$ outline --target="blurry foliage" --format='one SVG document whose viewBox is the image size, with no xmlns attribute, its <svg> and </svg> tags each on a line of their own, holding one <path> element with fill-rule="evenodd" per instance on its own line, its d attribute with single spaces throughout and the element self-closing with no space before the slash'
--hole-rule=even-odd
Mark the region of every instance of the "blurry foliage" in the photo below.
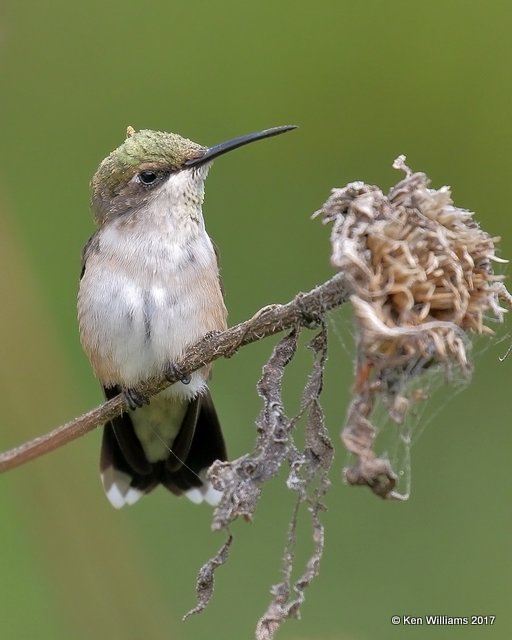
<svg viewBox="0 0 512 640">
<path fill-rule="evenodd" d="M 5 4 L 0 27 L 0 101 L 3 125 L 0 190 L 1 329 L 2 449 L 34 436 L 96 404 L 102 397 L 77 340 L 75 305 L 80 249 L 92 230 L 86 185 L 98 162 L 122 140 L 127 125 L 176 131 L 206 145 L 274 124 L 298 123 L 301 130 L 269 147 L 261 145 L 218 160 L 208 180 L 205 210 L 208 228 L 221 248 L 223 275 L 232 324 L 265 304 L 282 301 L 330 276 L 327 232 L 308 218 L 331 187 L 356 179 L 387 186 L 395 179 L 388 160 L 402 151 L 437 184 L 450 184 L 456 202 L 471 209 L 490 233 L 503 235 L 502 257 L 512 256 L 512 218 L 508 213 L 512 78 L 510 74 L 512 5 L 479 1 L 316 3 L 314 7 L 296 2 L 220 3 L 154 2 L 150 4 L 39 2 Z M 217 577 L 216 596 L 205 613 L 181 624 L 181 615 L 193 605 L 195 569 L 222 544 L 209 530 L 210 512 L 158 492 L 130 510 L 114 513 L 103 497 L 97 473 L 99 437 L 94 434 L 46 458 L 2 477 L 0 484 L 1 589 L 2 636 L 13 638 L 251 638 L 255 617 L 268 605 L 267 584 L 278 581 L 283 534 L 294 505 L 278 481 L 266 488 L 254 524 L 234 523 L 238 542 Z M 303 608 L 303 621 L 284 626 L 279 638 L 409 638 L 409 631 L 389 624 L 392 614 L 498 615 L 492 638 L 509 638 L 512 631 L 508 589 L 510 572 L 509 537 L 512 520 L 510 509 L 508 403 L 504 388 L 511 362 L 497 363 L 508 342 L 490 347 L 477 361 L 473 386 L 440 412 L 413 450 L 413 496 L 407 504 L 388 504 L 341 485 L 341 470 L 346 461 L 338 445 L 324 522 L 327 533 L 322 570 Z M 265 341 L 216 366 L 213 389 L 232 457 L 244 453 L 255 443 L 254 421 L 261 406 L 254 386 L 271 351 L 271 341 Z M 324 397 L 327 427 L 335 437 L 346 406 L 352 368 L 350 325 L 344 314 L 331 330 L 341 356 L 328 362 Z M 310 359 L 306 353 L 291 366 L 284 396 L 296 405 Z M 450 628 L 450 639 L 472 637 L 472 628 Z M 297 549 L 298 562 L 310 555 L 307 535 Z"/>
</svg>

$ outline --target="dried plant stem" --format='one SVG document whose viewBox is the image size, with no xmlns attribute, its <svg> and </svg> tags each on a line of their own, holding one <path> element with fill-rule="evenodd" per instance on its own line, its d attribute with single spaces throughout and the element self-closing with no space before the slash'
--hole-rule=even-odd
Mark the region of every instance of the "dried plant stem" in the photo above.
<svg viewBox="0 0 512 640">
<path fill-rule="evenodd" d="M 343 276 L 339 274 L 306 293 L 299 293 L 289 302 L 283 305 L 277 304 L 262 308 L 250 319 L 220 333 L 208 335 L 199 342 L 188 349 L 175 369 L 183 376 L 187 375 L 220 357 L 231 357 L 241 347 L 295 326 L 316 326 L 326 312 L 344 303 L 347 299 Z M 60 426 L 48 433 L 33 439 L 17 447 L 0 454 L 0 473 L 10 470 L 56 449 L 82 436 L 112 419 L 127 408 L 123 396 L 117 396 L 98 407 Z M 174 379 L 149 381 L 143 390 L 148 396 L 152 396 L 178 380 L 178 375 Z"/>
</svg>

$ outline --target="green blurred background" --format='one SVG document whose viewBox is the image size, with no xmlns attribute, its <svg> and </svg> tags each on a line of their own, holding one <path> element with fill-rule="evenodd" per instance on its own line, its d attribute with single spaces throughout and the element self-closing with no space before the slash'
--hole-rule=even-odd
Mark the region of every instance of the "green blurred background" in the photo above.
<svg viewBox="0 0 512 640">
<path fill-rule="evenodd" d="M 358 179 L 388 187 L 400 177 L 390 166 L 397 154 L 406 153 L 411 167 L 428 172 L 435 186 L 451 184 L 457 205 L 475 210 L 486 230 L 503 236 L 502 256 L 512 256 L 510 201 L 512 4 L 479 0 L 283 2 L 89 2 L 10 0 L 2 7 L 0 33 L 0 104 L 1 122 L 0 227 L 2 450 L 44 432 L 101 402 L 101 393 L 78 342 L 75 303 L 81 248 L 93 230 L 88 204 L 88 182 L 99 161 L 123 140 L 127 125 L 175 131 L 207 145 L 277 124 L 299 123 L 298 131 L 240 150 L 217 161 L 207 184 L 206 213 L 208 229 L 219 245 L 231 324 L 246 318 L 264 304 L 285 300 L 329 277 L 328 230 L 308 216 L 324 202 L 331 188 Z M 339 477 L 347 460 L 338 439 L 351 384 L 351 326 L 347 309 L 335 316 L 325 400 L 328 422 L 337 450 L 325 522 L 328 537 L 320 576 L 308 592 L 301 622 L 290 621 L 278 636 L 283 639 L 370 640 L 404 637 L 512 638 L 510 599 L 511 564 L 510 400 L 504 392 L 512 361 L 498 362 L 510 339 L 492 341 L 478 357 L 473 385 L 449 403 L 450 389 L 435 398 L 426 413 L 443 406 L 412 450 L 413 494 L 408 503 L 383 503 L 365 490 L 345 487 Z M 268 587 L 279 580 L 280 558 L 293 501 L 280 479 L 267 487 L 254 524 L 237 523 L 230 563 L 218 571 L 214 600 L 203 615 L 182 623 L 181 615 L 193 605 L 196 570 L 221 544 L 224 536 L 209 532 L 210 512 L 160 490 L 134 507 L 117 513 L 104 498 L 98 476 L 99 431 L 0 478 L 0 634 L 2 638 L 72 639 L 191 639 L 249 638 L 269 600 Z M 233 457 L 248 451 L 254 440 L 254 420 L 261 406 L 254 387 L 273 342 L 266 340 L 217 365 L 213 388 Z M 491 629 L 392 627 L 393 614 L 497 615 Z M 308 356 L 301 356 L 291 369 L 286 390 L 292 412 L 307 371 Z M 310 548 L 309 523 L 303 518 L 298 555 L 299 568 Z M 496 327 L 498 339 L 511 334 L 506 325 Z"/>
</svg>

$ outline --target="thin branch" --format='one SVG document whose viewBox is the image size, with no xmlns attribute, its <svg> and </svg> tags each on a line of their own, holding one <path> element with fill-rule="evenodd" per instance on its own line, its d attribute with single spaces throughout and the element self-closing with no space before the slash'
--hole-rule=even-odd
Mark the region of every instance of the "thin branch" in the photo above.
<svg viewBox="0 0 512 640">
<path fill-rule="evenodd" d="M 310 327 L 318 324 L 326 312 L 344 303 L 348 298 L 342 274 L 338 274 L 306 293 L 299 293 L 289 302 L 283 305 L 276 304 L 262 308 L 250 319 L 220 333 L 207 335 L 200 341 L 188 349 L 175 369 L 182 377 L 221 357 L 232 357 L 240 347 L 298 325 Z M 94 409 L 60 426 L 48 433 L 0 454 L 0 473 L 7 471 L 48 453 L 80 437 L 111 420 L 127 408 L 124 398 L 119 395 Z M 174 378 L 149 381 L 142 389 L 147 396 L 152 396 L 178 380 L 177 374 Z"/>
<path fill-rule="evenodd" d="M 214 557 L 209 560 L 201 567 L 197 580 L 196 589 L 197 605 L 183 616 L 183 621 L 195 614 L 201 613 L 209 603 L 214 591 L 215 570 L 227 562 L 231 545 L 233 541 L 233 535 L 229 533 L 228 538 Z"/>
<path fill-rule="evenodd" d="M 327 352 L 327 332 L 325 322 L 321 322 L 319 331 L 307 346 L 313 352 L 313 369 L 306 381 L 298 413 L 292 417 L 287 415 L 282 397 L 283 383 L 287 369 L 297 352 L 301 327 L 295 327 L 278 342 L 263 369 L 257 388 L 264 405 L 256 421 L 257 436 L 254 450 L 234 460 L 214 462 L 208 472 L 209 479 L 223 497 L 214 512 L 211 529 L 229 531 L 230 523 L 240 518 L 252 522 L 264 484 L 277 476 L 284 464 L 289 467 L 286 486 L 298 494 L 283 557 L 282 581 L 271 589 L 272 601 L 258 624 L 256 640 L 271 640 L 286 619 L 298 616 L 300 607 L 305 598 L 305 590 L 317 575 L 324 545 L 324 532 L 319 513 L 325 509 L 322 499 L 330 485 L 328 475 L 334 452 L 325 423 L 320 403 Z M 295 556 L 297 518 L 299 511 L 304 505 L 312 517 L 314 550 L 301 576 L 292 582 Z M 215 570 L 227 560 L 223 549 L 200 568 L 196 584 L 197 604 L 186 616 L 203 611 L 213 594 L 213 579 Z M 305 442 L 302 448 L 295 440 L 297 425 L 305 418 Z"/>
<path fill-rule="evenodd" d="M 289 421 L 283 416 L 287 430 L 281 428 L 281 440 L 285 439 L 287 448 L 286 455 L 290 469 L 287 481 L 287 488 L 297 492 L 297 500 L 289 526 L 287 541 L 282 560 L 282 581 L 271 588 L 272 600 L 258 623 L 256 631 L 256 640 L 272 640 L 284 621 L 293 617 L 298 618 L 302 604 L 305 600 L 305 590 L 319 574 L 320 562 L 323 556 L 325 537 L 320 515 L 325 509 L 322 500 L 330 485 L 329 472 L 334 455 L 334 450 L 326 428 L 323 411 L 320 404 L 327 351 L 327 332 L 325 324 L 308 346 L 314 353 L 313 370 L 304 389 L 299 413 Z M 292 575 L 294 567 L 298 516 L 301 505 L 306 505 L 311 517 L 314 548 L 300 577 L 292 582 Z M 305 448 L 301 453 L 294 440 L 294 432 L 298 422 L 303 416 L 307 419 L 305 434 L 306 438 Z M 273 433 L 268 418 L 273 419 L 266 410 L 260 417 L 260 427 L 269 437 Z M 269 394 L 264 397 L 266 404 L 274 404 L 282 398 L 282 385 L 278 390 L 279 394 L 276 399 L 274 390 L 267 384 Z M 273 450 L 268 458 L 276 458 Z M 275 434 L 272 449 L 276 450 Z M 268 479 L 260 474 L 261 482 Z M 262 423 L 267 417 L 267 424 Z"/>
</svg>

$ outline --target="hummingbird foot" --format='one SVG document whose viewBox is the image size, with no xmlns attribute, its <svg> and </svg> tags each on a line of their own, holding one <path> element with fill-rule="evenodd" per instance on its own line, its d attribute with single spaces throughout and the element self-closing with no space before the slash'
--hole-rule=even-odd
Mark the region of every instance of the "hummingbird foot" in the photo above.
<svg viewBox="0 0 512 640">
<path fill-rule="evenodd" d="M 202 341 L 207 341 L 212 338 L 220 334 L 222 332 L 217 330 L 213 330 L 208 332 L 203 336 Z"/>
<path fill-rule="evenodd" d="M 191 378 L 190 374 L 185 374 L 182 370 L 177 364 L 173 363 L 168 363 L 165 368 L 164 373 L 164 377 L 168 380 L 173 382 L 178 381 L 185 385 L 187 385 L 191 382 Z"/>
<path fill-rule="evenodd" d="M 323 322 L 323 317 L 321 313 L 307 309 L 303 301 L 304 295 L 303 293 L 299 293 L 295 299 L 296 303 L 301 315 L 301 324 L 309 329 L 315 329 L 321 326 Z"/>
<path fill-rule="evenodd" d="M 141 392 L 134 388 L 123 388 L 122 393 L 130 409 L 134 410 L 143 406 L 149 404 L 149 398 Z"/>
</svg>

